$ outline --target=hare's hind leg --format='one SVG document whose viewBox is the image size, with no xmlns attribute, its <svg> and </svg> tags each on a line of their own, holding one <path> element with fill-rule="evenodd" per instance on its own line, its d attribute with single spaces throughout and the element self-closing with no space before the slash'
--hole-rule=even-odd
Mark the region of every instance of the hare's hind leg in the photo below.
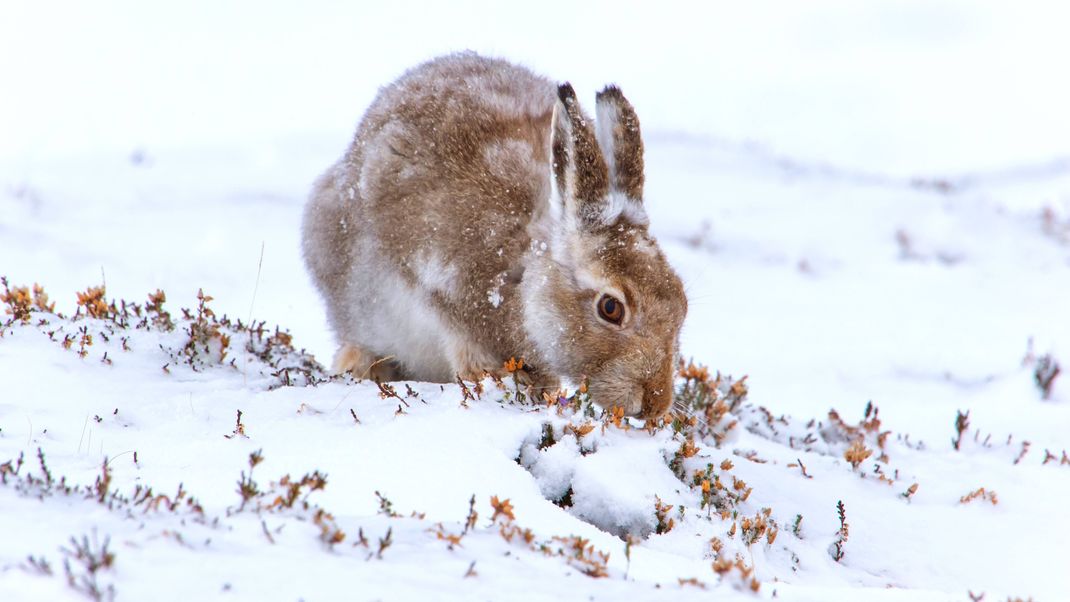
<svg viewBox="0 0 1070 602">
<path fill-rule="evenodd" d="M 379 382 L 386 382 L 399 380 L 403 378 L 400 368 L 392 357 L 379 357 L 355 345 L 343 344 L 335 354 L 332 369 L 337 374 L 348 372 L 357 379 L 369 379 Z"/>
</svg>

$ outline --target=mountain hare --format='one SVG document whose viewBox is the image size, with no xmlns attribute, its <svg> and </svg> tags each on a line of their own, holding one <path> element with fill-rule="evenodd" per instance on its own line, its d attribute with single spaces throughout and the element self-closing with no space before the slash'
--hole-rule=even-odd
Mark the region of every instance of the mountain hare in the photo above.
<svg viewBox="0 0 1070 602">
<path fill-rule="evenodd" d="M 678 335 L 688 307 L 682 284 L 650 234 L 643 204 L 643 147 L 636 113 L 617 87 L 609 86 L 596 96 L 597 125 L 582 112 L 570 84 L 556 85 L 522 67 L 468 52 L 441 57 L 416 67 L 385 88 L 368 109 L 346 154 L 317 181 L 303 217 L 303 250 L 306 264 L 326 303 L 329 322 L 340 343 L 333 369 L 381 381 L 406 379 L 445 382 L 479 377 L 484 371 L 501 375 L 509 358 L 523 359 L 523 380 L 551 392 L 564 377 L 577 384 L 586 378 L 593 401 L 604 407 L 622 406 L 627 414 L 654 419 L 671 407 Z"/>
</svg>

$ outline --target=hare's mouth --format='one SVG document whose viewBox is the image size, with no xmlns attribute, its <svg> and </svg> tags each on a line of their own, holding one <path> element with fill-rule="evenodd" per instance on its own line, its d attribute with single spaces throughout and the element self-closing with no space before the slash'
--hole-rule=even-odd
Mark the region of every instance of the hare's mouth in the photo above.
<svg viewBox="0 0 1070 602">
<path fill-rule="evenodd" d="M 643 411 L 643 387 L 641 383 L 629 381 L 625 379 L 614 378 L 607 380 L 593 380 L 588 387 L 593 401 L 604 409 L 623 408 L 626 416 L 637 416 Z"/>
</svg>

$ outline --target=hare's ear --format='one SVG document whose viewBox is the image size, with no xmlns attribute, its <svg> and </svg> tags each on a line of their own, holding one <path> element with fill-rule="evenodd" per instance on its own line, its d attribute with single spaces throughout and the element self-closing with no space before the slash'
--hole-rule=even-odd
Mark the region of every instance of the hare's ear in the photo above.
<svg viewBox="0 0 1070 602">
<path fill-rule="evenodd" d="M 609 173 L 588 118 L 582 113 L 571 85 L 566 83 L 558 87 L 558 101 L 554 109 L 552 121 L 551 142 L 555 194 L 563 212 L 564 218 L 580 228 L 591 228 L 606 225 L 604 217 L 609 203 Z"/>
<path fill-rule="evenodd" d="M 646 217 L 642 209 L 644 177 L 643 145 L 638 118 L 632 106 L 616 85 L 610 85 L 596 95 L 597 139 L 606 158 L 611 194 L 619 211 L 633 221 L 645 223 Z"/>
</svg>

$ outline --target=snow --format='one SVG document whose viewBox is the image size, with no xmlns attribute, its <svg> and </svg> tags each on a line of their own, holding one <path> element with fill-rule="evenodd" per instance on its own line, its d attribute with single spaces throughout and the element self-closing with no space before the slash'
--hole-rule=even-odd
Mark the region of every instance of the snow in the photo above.
<svg viewBox="0 0 1070 602">
<path fill-rule="evenodd" d="M 0 271 L 14 287 L 41 283 L 65 318 L 44 311 L 0 329 L 0 463 L 25 461 L 0 487 L 0 600 L 85 600 L 86 564 L 71 557 L 72 587 L 63 567 L 83 539 L 98 553 L 106 540 L 115 563 L 96 572 L 96 586 L 120 599 L 681 599 L 754 597 L 738 566 L 716 573 L 714 561 L 739 559 L 761 585 L 756 596 L 790 600 L 923 600 L 1070 599 L 1065 570 L 1070 443 L 1070 162 L 1070 84 L 1056 76 L 1070 50 L 1056 6 L 969 2 L 822 3 L 798 7 L 773 3 L 507 8 L 491 3 L 385 7 L 185 4 L 167 9 L 138 3 L 14 5 L 0 29 Z M 318 366 L 335 352 L 323 311 L 300 262 L 298 225 L 312 180 L 337 160 L 378 87 L 430 55 L 461 48 L 507 56 L 550 76 L 570 79 L 588 108 L 605 82 L 620 83 L 642 118 L 647 152 L 646 207 L 654 234 L 687 285 L 690 307 L 681 345 L 684 356 L 747 382 L 747 398 L 694 439 L 694 454 L 675 463 L 686 434 L 588 415 L 574 405 L 519 403 L 509 380 L 468 399 L 459 385 L 397 384 L 398 400 L 369 383 L 326 378 Z M 162 288 L 175 330 L 74 315 L 76 293 L 104 283 L 108 297 L 145 305 L 147 294 Z M 288 509 L 273 504 L 285 474 L 296 480 L 318 470 L 327 484 Z M 202 329 L 204 347 L 186 351 L 202 287 L 230 343 Z M 199 506 L 134 503 L 136 486 L 175 498 L 180 486 Z M 576 559 L 572 535 L 609 554 L 604 578 L 588 577 L 594 551 Z M 1045 398 L 1033 375 L 1045 355 L 1064 365 Z M 695 470 L 727 486 L 718 510 L 705 504 Z M 237 487 L 258 449 L 264 456 L 251 475 L 264 495 L 243 501 Z M 778 535 L 743 542 L 743 520 L 764 516 Z M 828 552 L 838 539 L 840 500 L 850 529 L 839 563 Z M 853 467 L 845 455 L 855 439 L 875 454 Z M 510 501 L 516 519 L 495 515 L 491 496 Z M 102 503 L 96 485 L 106 461 L 111 480 Z M 954 449 L 956 415 L 968 412 L 968 426 Z M 268 321 L 260 335 L 236 327 L 238 322 Z M 998 501 L 960 499 L 982 487 Z M 659 534 L 658 502 L 674 527 Z M 295 350 L 274 332 L 274 323 L 288 330 Z M 81 327 L 94 338 L 79 357 Z M 472 497 L 478 519 L 466 529 Z M 38 448 L 55 482 L 47 483 Z"/>
</svg>

